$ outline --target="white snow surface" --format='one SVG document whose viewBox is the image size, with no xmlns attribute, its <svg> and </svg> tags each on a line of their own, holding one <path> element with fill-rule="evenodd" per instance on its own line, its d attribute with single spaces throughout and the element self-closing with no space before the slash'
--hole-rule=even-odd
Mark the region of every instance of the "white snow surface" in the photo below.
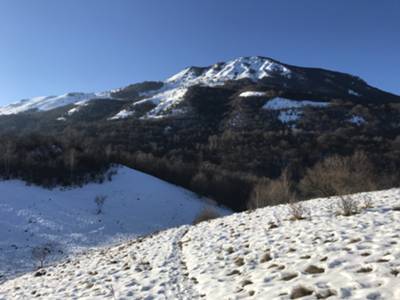
<svg viewBox="0 0 400 300">
<path fill-rule="evenodd" d="M 244 91 L 246 92 L 242 92 L 239 96 L 240 97 L 245 97 L 243 98 L 252 97 L 265 97 L 266 95 L 266 93 L 265 92 L 255 91 Z"/>
<path fill-rule="evenodd" d="M 35 110 L 44 111 L 50 110 L 67 105 L 75 104 L 78 105 L 82 105 L 93 99 L 100 98 L 110 97 L 110 92 L 102 92 L 100 93 L 70 93 L 59 96 L 51 96 L 37 97 L 30 99 L 26 99 L 1 107 L 0 108 L 0 115 L 7 115 L 16 114 L 27 111 L 31 110 Z M 75 112 L 74 110 L 71 114 Z"/>
<path fill-rule="evenodd" d="M 359 93 L 351 89 L 349 89 L 348 92 L 348 94 L 359 97 L 361 96 Z"/>
<path fill-rule="evenodd" d="M 278 119 L 283 123 L 294 122 L 301 118 L 302 114 L 302 109 L 307 106 L 312 107 L 317 107 L 321 108 L 326 107 L 330 104 L 328 102 L 307 100 L 294 100 L 280 97 L 276 97 L 276 98 L 269 100 L 264 104 L 263 108 L 268 110 L 279 111 Z"/>
<path fill-rule="evenodd" d="M 95 247 L 120 241 L 179 225 L 191 223 L 197 214 L 206 207 L 212 206 L 223 215 L 229 213 L 229 210 L 215 207 L 212 203 L 186 190 L 135 170 L 125 167 L 117 167 L 117 173 L 110 182 L 86 184 L 82 187 L 65 189 L 55 188 L 50 190 L 35 186 L 28 186 L 20 180 L 0 181 L 0 283 L 5 277 L 33 269 L 35 263 L 31 256 L 32 247 L 49 243 L 54 245 L 66 255 L 79 252 L 90 247 Z M 106 196 L 102 214 L 97 214 L 97 207 L 94 200 L 96 196 Z M 53 259 L 60 259 L 60 255 L 56 255 Z"/>
<path fill-rule="evenodd" d="M 277 97 L 273 99 L 266 102 L 266 103 L 263 107 L 264 109 L 277 110 L 288 109 L 301 108 L 306 106 L 319 107 L 325 107 L 329 105 L 329 103 L 327 102 L 318 101 L 304 100 L 294 100 L 278 97 Z"/>
<path fill-rule="evenodd" d="M 366 123 L 366 119 L 365 121 L 364 117 L 357 115 L 353 115 L 349 120 L 349 122 L 359 126 L 364 124 Z"/>
<path fill-rule="evenodd" d="M 130 116 L 134 114 L 134 111 L 131 111 L 124 109 L 123 110 L 119 112 L 115 115 L 112 117 L 108 119 L 113 120 L 115 120 L 128 118 Z"/>
<path fill-rule="evenodd" d="M 295 288 L 302 287 L 309 291 L 309 295 L 300 299 L 400 299 L 400 189 L 359 194 L 351 196 L 362 205 L 371 198 L 371 206 L 362 210 L 359 214 L 347 217 L 337 215 L 337 197 L 302 202 L 308 218 L 296 221 L 291 219 L 290 207 L 286 205 L 275 206 L 237 214 L 191 226 L 184 226 L 164 231 L 158 234 L 126 242 L 116 246 L 91 250 L 68 261 L 45 268 L 46 275 L 37 278 L 31 273 L 6 282 L 0 285 L 0 299 L 29 299 L 34 295 L 43 299 L 242 299 L 290 299 Z"/>
</svg>

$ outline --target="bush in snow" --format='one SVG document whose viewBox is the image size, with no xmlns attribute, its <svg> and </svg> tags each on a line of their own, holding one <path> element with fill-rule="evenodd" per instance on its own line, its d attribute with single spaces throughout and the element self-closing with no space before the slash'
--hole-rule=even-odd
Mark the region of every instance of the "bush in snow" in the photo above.
<svg viewBox="0 0 400 300">
<path fill-rule="evenodd" d="M 304 205 L 300 202 L 294 202 L 292 201 L 289 205 L 289 213 L 291 217 L 289 218 L 292 220 L 302 220 L 306 218 L 308 213 L 308 212 Z"/>
<path fill-rule="evenodd" d="M 344 216 L 350 216 L 360 213 L 359 202 L 352 197 L 350 196 L 340 196 L 340 199 L 338 203 L 339 214 L 343 215 Z"/>
<path fill-rule="evenodd" d="M 103 210 L 103 208 L 105 201 L 107 197 L 103 195 L 100 195 L 95 197 L 94 201 L 97 207 L 97 215 L 102 214 Z"/>
<path fill-rule="evenodd" d="M 373 204 L 372 197 L 368 195 L 364 195 L 363 198 L 363 207 L 366 209 L 373 208 Z"/>
<path fill-rule="evenodd" d="M 194 225 L 202 222 L 214 219 L 220 217 L 220 215 L 213 209 L 209 207 L 205 207 L 195 218 L 193 221 L 193 223 Z"/>
<path fill-rule="evenodd" d="M 272 205 L 276 205 L 290 202 L 294 200 L 295 196 L 292 190 L 290 181 L 288 177 L 287 172 L 284 172 L 281 177 L 275 180 L 264 180 L 255 185 L 251 196 L 249 201 L 248 208 L 252 209 Z"/>
</svg>

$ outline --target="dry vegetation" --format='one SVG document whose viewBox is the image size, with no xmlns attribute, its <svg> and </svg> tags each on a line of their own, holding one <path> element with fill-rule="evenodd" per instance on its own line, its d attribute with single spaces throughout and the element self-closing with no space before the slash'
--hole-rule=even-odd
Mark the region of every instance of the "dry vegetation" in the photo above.
<svg viewBox="0 0 400 300">
<path fill-rule="evenodd" d="M 193 221 L 193 225 L 198 224 L 202 222 L 214 219 L 220 217 L 219 213 L 212 208 L 210 207 L 205 207 L 195 218 Z"/>
</svg>

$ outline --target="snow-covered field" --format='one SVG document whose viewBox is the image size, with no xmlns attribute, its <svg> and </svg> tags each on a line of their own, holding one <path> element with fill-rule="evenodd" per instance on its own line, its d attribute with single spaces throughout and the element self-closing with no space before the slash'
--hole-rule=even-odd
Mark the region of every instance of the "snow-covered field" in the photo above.
<svg viewBox="0 0 400 300">
<path fill-rule="evenodd" d="M 91 250 L 70 260 L 48 267 L 42 274 L 32 273 L 0 284 L 0 299 L 30 299 L 34 297 L 45 299 L 244 299 L 292 299 L 300 295 L 302 299 L 400 299 L 400 189 L 354 195 L 363 206 L 370 197 L 372 205 L 356 215 L 347 217 L 337 215 L 337 198 L 317 199 L 304 202 L 308 217 L 303 220 L 291 220 L 290 207 L 283 205 L 237 214 L 192 226 L 184 226 L 167 230 L 157 234 L 123 243 L 109 248 Z"/>
<path fill-rule="evenodd" d="M 55 259 L 93 247 L 102 246 L 179 225 L 191 223 L 198 213 L 206 206 L 214 206 L 188 191 L 143 173 L 124 167 L 119 167 L 117 174 L 113 176 L 112 181 L 107 181 L 102 184 L 91 183 L 79 188 L 61 189 L 57 188 L 52 190 L 27 185 L 17 180 L 0 182 L 0 283 L 13 274 L 32 270 L 37 262 L 31 256 L 32 248 L 47 244 L 53 249 L 51 258 Z M 94 199 L 98 197 L 105 197 L 102 212 L 98 214 L 98 207 Z M 227 210 L 217 208 L 221 214 L 227 214 Z"/>
</svg>

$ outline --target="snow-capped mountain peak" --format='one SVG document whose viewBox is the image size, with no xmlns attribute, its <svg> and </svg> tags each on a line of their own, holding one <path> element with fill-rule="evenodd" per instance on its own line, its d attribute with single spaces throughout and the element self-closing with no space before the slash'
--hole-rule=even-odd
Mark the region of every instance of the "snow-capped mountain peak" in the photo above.
<svg viewBox="0 0 400 300">
<path fill-rule="evenodd" d="M 144 116 L 141 118 L 158 118 L 163 116 L 167 113 L 171 114 L 183 112 L 182 110 L 174 109 L 184 98 L 188 89 L 192 86 L 198 85 L 209 86 L 217 86 L 224 85 L 226 82 L 244 79 L 248 79 L 254 82 L 267 77 L 283 77 L 290 78 L 292 75 L 292 71 L 282 64 L 268 58 L 258 56 L 242 57 L 222 63 L 217 63 L 208 67 L 190 67 L 183 70 L 172 76 L 165 81 L 162 89 L 142 94 L 144 99 L 133 104 L 132 110 L 141 105 L 148 104 L 156 106 Z M 112 119 L 121 118 L 118 116 L 126 116 L 126 114 L 117 114 Z"/>
<path fill-rule="evenodd" d="M 202 84 L 211 86 L 225 83 L 226 81 L 233 80 L 238 80 L 247 78 L 255 81 L 266 77 L 275 76 L 290 76 L 291 72 L 287 67 L 271 59 L 258 56 L 252 56 L 250 57 L 242 57 L 223 63 L 218 63 L 206 68 L 194 67 L 187 68 L 166 80 L 166 83 L 170 83 L 182 85 L 187 85 Z"/>
</svg>

